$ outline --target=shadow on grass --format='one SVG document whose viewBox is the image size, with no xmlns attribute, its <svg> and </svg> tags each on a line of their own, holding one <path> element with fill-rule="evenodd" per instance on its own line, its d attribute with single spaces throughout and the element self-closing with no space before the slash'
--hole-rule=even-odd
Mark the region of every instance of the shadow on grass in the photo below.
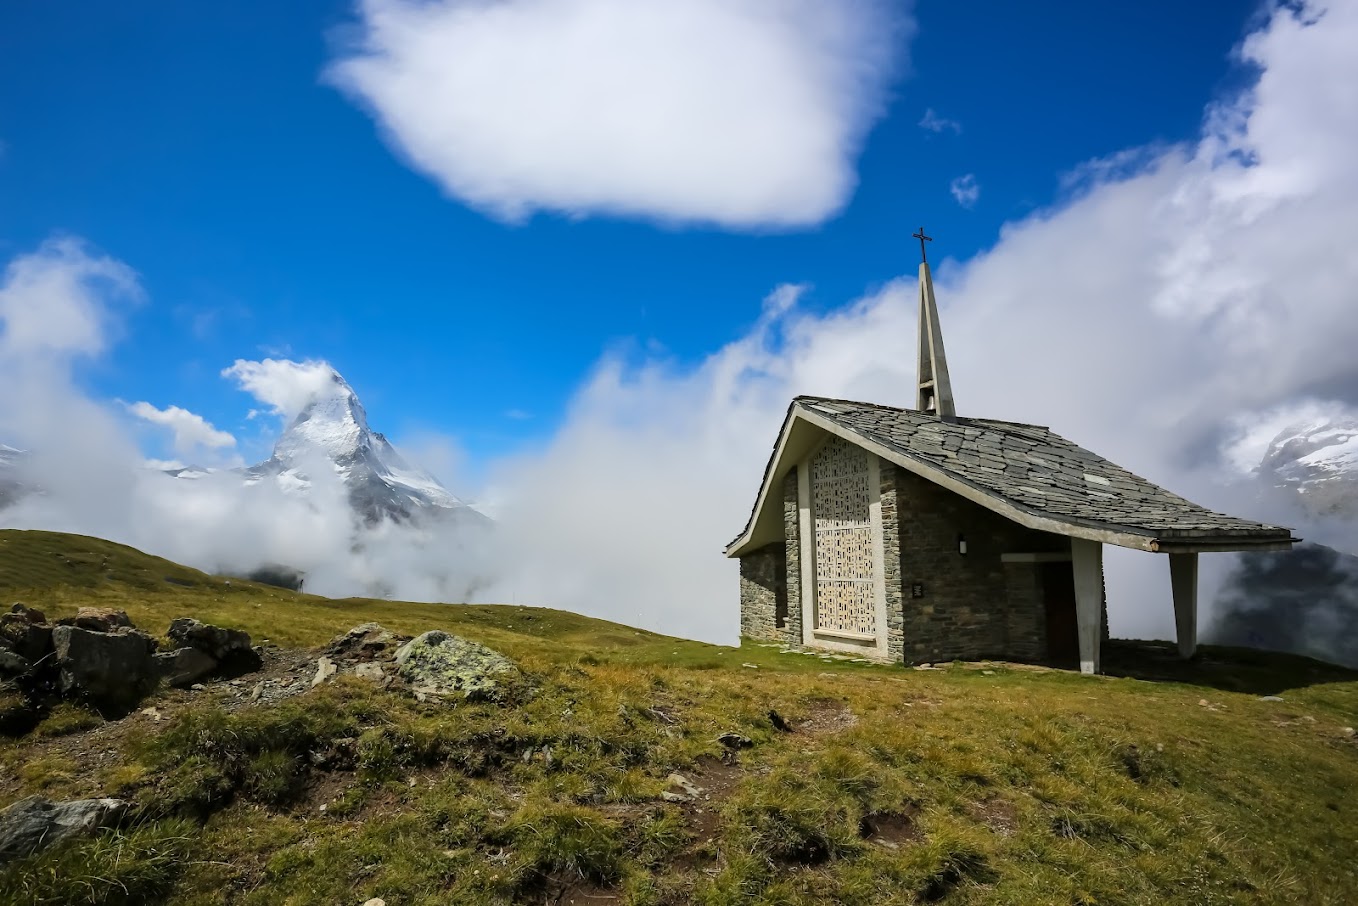
<svg viewBox="0 0 1358 906">
<path fill-rule="evenodd" d="M 1103 644 L 1101 668 L 1106 675 L 1151 681 L 1183 683 L 1254 695 L 1271 695 L 1319 684 L 1358 681 L 1358 671 L 1293 654 L 1220 646 L 1201 646 L 1193 659 L 1180 659 L 1176 646 L 1167 642 L 1132 640 L 1110 640 Z"/>
</svg>

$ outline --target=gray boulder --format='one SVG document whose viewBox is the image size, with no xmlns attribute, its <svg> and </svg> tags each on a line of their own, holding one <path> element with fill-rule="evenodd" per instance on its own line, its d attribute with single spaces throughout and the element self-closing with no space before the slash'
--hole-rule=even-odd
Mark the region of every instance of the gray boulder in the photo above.
<svg viewBox="0 0 1358 906">
<path fill-rule="evenodd" d="M 128 802 L 116 799 L 94 799 L 70 801 L 61 803 L 34 796 L 19 801 L 0 812 L 0 865 L 32 855 L 75 835 L 89 832 L 116 824 L 127 810 Z"/>
<path fill-rule="evenodd" d="M 38 662 L 52 651 L 51 629 L 42 612 L 17 603 L 12 606 L 11 611 L 0 616 L 0 648 L 6 648 L 30 663 Z"/>
<path fill-rule="evenodd" d="M 59 671 L 59 687 L 62 694 L 84 696 L 101 703 L 128 704 L 135 702 L 153 686 L 157 678 L 153 657 L 156 643 L 148 634 L 137 630 L 125 630 L 113 633 L 97 632 L 72 626 L 55 626 L 52 631 L 53 646 Z"/>
<path fill-rule="evenodd" d="M 391 656 L 403 642 L 408 641 L 408 637 L 399 637 L 375 622 L 368 622 L 354 627 L 342 635 L 335 637 L 326 648 L 328 654 L 334 657 L 367 661 Z"/>
<path fill-rule="evenodd" d="M 156 653 L 153 659 L 157 675 L 167 684 L 173 686 L 185 686 L 190 685 L 207 676 L 217 669 L 218 661 L 210 655 L 195 648 L 185 647 L 169 652 Z"/>
<path fill-rule="evenodd" d="M 181 618 L 173 621 L 167 632 L 168 637 L 177 648 L 192 648 L 210 656 L 215 660 L 223 672 L 237 674 L 258 670 L 262 665 L 261 657 L 252 649 L 250 636 L 245 631 L 214 626 L 191 618 Z"/>
<path fill-rule="evenodd" d="M 5 647 L 0 642 L 0 676 L 18 676 L 28 672 L 31 665 L 26 659 Z"/>
<path fill-rule="evenodd" d="M 399 649 L 395 657 L 399 674 L 417 693 L 439 695 L 460 694 L 467 698 L 492 697 L 505 681 L 519 675 L 518 667 L 510 659 L 480 644 L 437 630 L 420 635 Z"/>
</svg>

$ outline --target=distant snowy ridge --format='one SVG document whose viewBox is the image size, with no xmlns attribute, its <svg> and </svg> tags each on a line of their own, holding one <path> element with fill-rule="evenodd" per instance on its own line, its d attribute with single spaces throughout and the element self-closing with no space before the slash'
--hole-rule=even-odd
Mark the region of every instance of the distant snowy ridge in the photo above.
<svg viewBox="0 0 1358 906">
<path fill-rule="evenodd" d="M 1348 516 L 1358 519 L 1358 419 L 1342 418 L 1328 421 L 1298 423 L 1279 433 L 1270 444 L 1260 463 L 1259 474 L 1264 480 L 1297 493 L 1305 509 L 1314 514 Z"/>
</svg>

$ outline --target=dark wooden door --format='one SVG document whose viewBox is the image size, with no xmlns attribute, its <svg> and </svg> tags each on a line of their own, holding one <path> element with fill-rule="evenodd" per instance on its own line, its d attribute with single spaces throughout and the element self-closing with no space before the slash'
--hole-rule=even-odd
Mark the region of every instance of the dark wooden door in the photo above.
<svg viewBox="0 0 1358 906">
<path fill-rule="evenodd" d="M 1079 646 L 1072 564 L 1068 562 L 1039 563 L 1045 608 L 1048 660 L 1056 666 L 1071 666 L 1079 663 Z"/>
</svg>

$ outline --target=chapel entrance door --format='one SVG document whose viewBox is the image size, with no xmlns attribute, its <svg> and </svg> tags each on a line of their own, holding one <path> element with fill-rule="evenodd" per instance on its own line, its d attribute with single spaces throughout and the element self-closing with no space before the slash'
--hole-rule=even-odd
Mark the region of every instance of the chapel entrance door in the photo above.
<svg viewBox="0 0 1358 906">
<path fill-rule="evenodd" d="M 1079 644 L 1075 594 L 1072 562 L 1038 563 L 1045 607 L 1048 662 L 1056 666 L 1070 667 L 1079 666 Z"/>
<path fill-rule="evenodd" d="M 872 529 L 870 513 L 871 483 L 869 453 L 837 436 L 824 445 L 812 459 L 810 474 L 815 547 L 816 613 L 815 630 L 829 636 L 858 641 L 874 641 L 877 632 Z"/>
</svg>

